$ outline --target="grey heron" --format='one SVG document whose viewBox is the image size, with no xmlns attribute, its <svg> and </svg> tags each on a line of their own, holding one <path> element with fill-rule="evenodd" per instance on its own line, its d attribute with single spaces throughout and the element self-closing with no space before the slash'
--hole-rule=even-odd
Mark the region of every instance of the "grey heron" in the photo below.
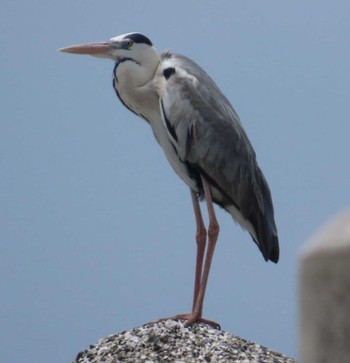
<svg viewBox="0 0 350 363">
<path fill-rule="evenodd" d="M 233 218 L 243 229 L 247 230 L 258 247 L 266 261 L 270 260 L 277 263 L 279 258 L 279 249 L 278 238 L 271 195 L 267 182 L 257 162 L 255 153 L 237 114 L 231 104 L 204 70 L 187 57 L 167 51 L 159 54 L 148 37 L 138 33 L 129 33 L 114 37 L 107 41 L 75 45 L 60 49 L 64 53 L 85 54 L 110 59 L 115 62 L 113 73 L 113 87 L 122 104 L 149 123 L 157 140 L 174 170 L 178 175 L 190 188 L 197 230 L 196 235 L 197 251 L 192 313 L 176 315 L 174 318 L 186 320 L 188 324 L 200 321 L 219 327 L 216 323 L 202 318 L 203 303 L 211 264 L 219 232 L 219 225 L 215 214 L 213 202 L 231 214 Z M 206 202 L 209 220 L 207 232 L 202 216 L 199 202 L 202 198 Z"/>
</svg>

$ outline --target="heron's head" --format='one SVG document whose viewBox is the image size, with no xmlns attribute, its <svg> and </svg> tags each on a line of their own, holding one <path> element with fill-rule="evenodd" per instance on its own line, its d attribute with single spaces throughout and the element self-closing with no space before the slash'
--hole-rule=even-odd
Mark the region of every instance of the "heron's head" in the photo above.
<svg viewBox="0 0 350 363">
<path fill-rule="evenodd" d="M 114 37 L 107 41 L 98 42 L 75 45 L 59 49 L 59 51 L 68 53 L 79 54 L 85 54 L 97 57 L 112 59 L 117 62 L 124 59 L 130 59 L 141 65 L 145 63 L 150 65 L 153 63 L 158 65 L 159 57 L 155 48 L 150 40 L 145 36 L 139 33 L 129 33 Z"/>
</svg>

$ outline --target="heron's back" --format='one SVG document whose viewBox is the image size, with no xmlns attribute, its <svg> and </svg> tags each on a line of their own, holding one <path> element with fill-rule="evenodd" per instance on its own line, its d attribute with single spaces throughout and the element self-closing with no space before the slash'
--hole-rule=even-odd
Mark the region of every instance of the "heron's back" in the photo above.
<svg viewBox="0 0 350 363">
<path fill-rule="evenodd" d="M 200 182 L 200 174 L 207 179 L 211 187 L 213 201 L 227 210 L 240 225 L 249 232 L 261 251 L 265 259 L 278 262 L 279 252 L 277 230 L 274 219 L 274 213 L 271 195 L 267 182 L 257 163 L 255 152 L 244 130 L 237 114 L 230 103 L 207 73 L 194 62 L 183 56 L 167 52 L 162 55 L 164 66 L 171 70 L 171 75 L 167 78 L 165 94 L 161 100 L 166 126 L 169 132 L 169 136 L 180 160 L 188 165 L 189 173 Z"/>
</svg>

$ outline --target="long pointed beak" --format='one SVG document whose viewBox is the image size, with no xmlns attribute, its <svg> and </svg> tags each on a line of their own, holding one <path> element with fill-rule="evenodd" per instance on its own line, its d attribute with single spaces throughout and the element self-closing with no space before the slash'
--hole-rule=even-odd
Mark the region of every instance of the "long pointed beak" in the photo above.
<svg viewBox="0 0 350 363">
<path fill-rule="evenodd" d="M 78 54 L 83 54 L 100 57 L 109 58 L 111 57 L 111 51 L 116 48 L 114 47 L 116 46 L 112 46 L 111 42 L 93 42 L 95 43 L 90 43 L 75 45 L 58 49 L 58 51 L 67 53 Z"/>
</svg>

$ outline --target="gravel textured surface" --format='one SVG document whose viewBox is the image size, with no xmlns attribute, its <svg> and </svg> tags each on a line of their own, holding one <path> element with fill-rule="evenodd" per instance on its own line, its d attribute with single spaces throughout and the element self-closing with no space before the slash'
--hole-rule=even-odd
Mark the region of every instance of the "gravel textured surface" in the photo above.
<svg viewBox="0 0 350 363">
<path fill-rule="evenodd" d="M 204 324 L 197 324 L 187 327 L 182 321 L 167 320 L 160 322 L 136 328 L 102 339 L 96 344 L 78 354 L 74 363 L 104 363 L 131 362 L 158 363 L 162 362 L 183 363 L 211 362 L 213 363 L 230 362 L 249 363 L 253 362 L 260 363 L 297 363 L 294 359 L 290 358 L 259 345 L 234 336 L 230 333 L 214 329 Z"/>
</svg>

